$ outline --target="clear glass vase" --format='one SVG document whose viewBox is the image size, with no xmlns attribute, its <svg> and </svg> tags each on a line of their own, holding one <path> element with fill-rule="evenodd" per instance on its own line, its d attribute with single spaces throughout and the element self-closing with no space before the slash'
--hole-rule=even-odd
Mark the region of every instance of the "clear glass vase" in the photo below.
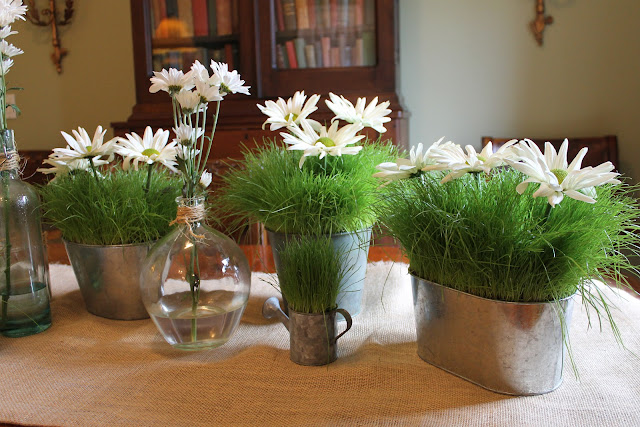
<svg viewBox="0 0 640 427">
<path fill-rule="evenodd" d="M 166 341 L 174 347 L 185 350 L 194 350 L 217 347 L 227 342 L 237 328 L 248 301 L 251 281 L 251 272 L 247 259 L 238 245 L 228 237 L 204 224 L 203 215 L 205 202 L 204 197 L 190 198 L 178 198 L 178 226 L 166 236 L 156 243 L 149 253 L 143 266 L 141 276 L 142 300 L 151 318 Z"/>
<path fill-rule="evenodd" d="M 12 130 L 0 130 L 0 330 L 4 336 L 19 337 L 31 335 L 45 330 L 51 326 L 49 281 L 46 254 L 41 225 L 41 215 L 39 198 L 34 188 L 21 180 L 18 171 L 18 159 Z"/>
</svg>

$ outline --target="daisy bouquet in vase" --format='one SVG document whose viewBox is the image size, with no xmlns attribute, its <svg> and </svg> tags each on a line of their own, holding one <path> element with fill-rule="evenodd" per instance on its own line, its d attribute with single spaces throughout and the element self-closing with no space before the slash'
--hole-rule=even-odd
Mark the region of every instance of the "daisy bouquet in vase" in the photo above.
<svg viewBox="0 0 640 427">
<path fill-rule="evenodd" d="M 149 314 L 167 342 L 176 348 L 190 350 L 216 347 L 226 343 L 237 327 L 248 300 L 250 285 L 250 269 L 244 253 L 231 239 L 207 225 L 206 187 L 211 183 L 212 175 L 206 170 L 208 157 L 211 153 L 222 100 L 235 93 L 250 94 L 236 70 L 230 71 L 227 64 L 211 61 L 211 72 L 197 60 L 188 72 L 172 69 L 155 72 L 151 80 L 150 92 L 166 92 L 171 98 L 173 113 L 175 140 L 178 154 L 177 167 L 182 178 L 181 196 L 177 198 L 177 213 L 171 223 L 176 225 L 175 229 L 156 244 L 149 253 L 141 276 L 142 298 Z M 215 103 L 214 111 L 208 106 L 211 102 Z"/>
<path fill-rule="evenodd" d="M 377 164 L 394 158 L 397 149 L 389 142 L 370 141 L 362 131 L 366 128 L 371 128 L 380 134 L 386 131 L 384 124 L 390 121 L 389 101 L 378 104 L 377 97 L 367 104 L 365 97 L 358 99 L 355 105 L 342 96 L 331 94 L 325 105 L 335 116 L 327 123 L 320 123 L 309 116 L 318 109 L 319 95 L 306 96 L 303 92 L 296 92 L 288 101 L 281 98 L 258 106 L 268 118 L 263 124 L 278 132 L 273 140 L 266 140 L 264 144 L 246 150 L 239 166 L 223 177 L 224 184 L 220 197 L 221 204 L 228 214 L 238 216 L 241 221 L 260 222 L 267 228 L 277 270 L 280 264 L 279 252 L 289 240 L 305 236 L 331 236 L 334 245 L 344 256 L 344 266 L 350 270 L 343 278 L 337 304 L 355 316 L 359 311 L 371 231 L 376 219 L 375 204 L 379 201 L 378 182 L 371 176 Z"/>
<path fill-rule="evenodd" d="M 16 113 L 20 112 L 16 105 L 8 103 L 8 92 L 19 88 L 7 86 L 7 75 L 13 65 L 13 57 L 24 52 L 6 40 L 17 32 L 12 30 L 12 24 L 18 20 L 24 20 L 27 9 L 20 0 L 1 0 L 0 5 L 0 260 L 0 333 L 6 336 L 15 337 L 27 336 L 46 330 L 51 324 L 47 262 L 40 221 L 40 205 L 37 194 L 31 186 L 21 180 L 20 171 L 20 161 L 12 130 L 8 128 L 7 113 L 11 107 Z"/>
<path fill-rule="evenodd" d="M 458 145 L 441 139 L 426 150 L 421 144 L 412 149 L 409 157 L 378 165 L 376 176 L 385 183 L 385 195 L 379 210 L 381 222 L 401 244 L 408 259 L 414 290 L 419 355 L 429 362 L 490 389 L 511 394 L 537 394 L 553 390 L 560 384 L 563 358 L 563 344 L 567 338 L 572 296 L 579 293 L 584 305 L 611 320 L 607 299 L 593 279 L 603 282 L 626 284 L 625 271 L 636 272 L 626 255 L 637 254 L 639 239 L 637 222 L 640 212 L 630 186 L 622 182 L 610 161 L 593 167 L 581 165 L 588 148 L 583 148 L 573 160 L 567 158 L 568 140 L 557 150 L 548 142 L 542 150 L 531 140 L 511 141 L 494 151 L 490 142 L 479 154 L 471 145 L 464 150 Z M 501 376 L 491 373 L 489 356 L 494 349 L 501 359 Z M 513 350 L 508 355 L 485 344 L 498 342 Z M 518 340 L 510 341 L 496 332 L 510 330 Z M 467 298 L 471 306 L 454 305 Z M 479 368 L 476 361 L 488 362 L 483 369 Z M 471 319 L 468 325 L 460 327 L 465 318 Z M 481 305 L 488 307 L 484 318 Z M 455 318 L 443 319 L 450 312 Z M 457 341 L 457 346 L 446 346 Z"/>
</svg>

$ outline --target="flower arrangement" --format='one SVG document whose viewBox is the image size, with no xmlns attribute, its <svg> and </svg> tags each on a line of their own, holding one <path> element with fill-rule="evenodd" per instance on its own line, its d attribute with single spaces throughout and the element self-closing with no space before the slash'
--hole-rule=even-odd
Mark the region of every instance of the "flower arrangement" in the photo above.
<svg viewBox="0 0 640 427">
<path fill-rule="evenodd" d="M 409 158 L 380 164 L 375 176 L 385 180 L 385 198 L 379 209 L 381 221 L 400 242 L 409 260 L 411 272 L 417 277 L 475 295 L 491 299 L 516 302 L 542 302 L 559 300 L 579 292 L 589 305 L 608 312 L 606 301 L 590 284 L 591 278 L 626 284 L 623 270 L 635 270 L 624 254 L 636 254 L 639 241 L 637 221 L 639 217 L 638 203 L 632 196 L 633 187 L 621 182 L 611 163 L 607 162 L 595 167 L 580 167 L 588 148 L 583 148 L 570 164 L 567 158 L 568 140 L 557 150 L 548 142 L 543 152 L 530 140 L 510 141 L 494 153 L 490 142 L 479 154 L 470 145 L 464 150 L 458 145 L 441 139 L 424 152 L 421 144 L 411 150 Z"/>
<path fill-rule="evenodd" d="M 367 126 L 381 133 L 385 132 L 384 123 L 390 121 L 389 101 L 378 104 L 377 97 L 367 104 L 365 98 L 359 98 L 355 106 L 344 97 L 331 94 L 326 103 L 335 115 L 329 125 L 323 125 L 309 117 L 317 109 L 316 105 L 320 98 L 317 94 L 307 98 L 304 92 L 296 92 L 292 98 L 266 102 L 258 106 L 268 118 L 262 127 L 269 125 L 271 131 L 286 130 L 280 133 L 284 146 L 273 140 L 244 152 L 244 157 L 239 166 L 223 177 L 224 185 L 219 199 L 227 214 L 239 215 L 241 221 L 261 222 L 270 230 L 283 233 L 316 235 L 355 231 L 371 227 L 376 221 L 375 205 L 379 198 L 377 181 L 371 176 L 377 164 L 393 159 L 397 150 L 389 143 L 366 140 L 361 131 Z"/>
<path fill-rule="evenodd" d="M 99 125 L 91 138 L 85 129 L 72 130 L 72 135 L 61 132 L 68 145 L 64 148 L 54 148 L 48 159 L 43 162 L 51 167 L 38 169 L 42 173 L 54 174 L 54 178 L 40 189 L 43 201 L 44 218 L 61 231 L 63 239 L 75 243 L 95 245 L 117 245 L 147 243 L 158 239 L 170 231 L 169 223 L 175 216 L 176 210 L 174 201 L 179 193 L 179 181 L 173 172 L 176 165 L 176 141 L 168 142 L 169 132 L 160 129 L 155 133 L 148 127 L 141 138 L 137 133 L 127 134 L 127 138 L 115 138 L 104 142 L 105 131 Z M 139 162 L 147 165 L 146 171 L 138 168 Z M 116 153 L 122 158 L 118 163 L 114 162 Z"/>
</svg>

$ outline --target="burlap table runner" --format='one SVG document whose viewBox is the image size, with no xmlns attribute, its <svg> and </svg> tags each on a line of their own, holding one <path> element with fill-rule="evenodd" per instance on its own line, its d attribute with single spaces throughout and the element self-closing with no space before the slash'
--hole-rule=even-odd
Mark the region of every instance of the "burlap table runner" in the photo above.
<svg viewBox="0 0 640 427">
<path fill-rule="evenodd" d="M 112 321 L 87 314 L 71 268 L 54 264 L 51 269 L 53 296 L 53 326 L 42 334 L 18 339 L 0 338 L 0 422 L 51 425 L 120 425 L 137 426 L 250 425 L 548 425 L 623 426 L 640 425 L 640 358 L 640 321 L 640 300 L 624 292 L 606 291 L 620 309 L 613 312 L 628 350 L 617 345 L 608 327 L 602 333 L 595 329 L 588 330 L 586 312 L 577 304 L 571 328 L 571 342 L 580 374 L 578 381 L 567 366 L 563 386 L 550 394 L 532 397 L 510 397 L 492 393 L 423 362 L 417 356 L 410 284 L 406 265 L 386 263 L 369 264 L 363 310 L 351 330 L 339 341 L 339 359 L 327 367 L 304 367 L 293 364 L 288 358 L 288 335 L 283 325 L 264 320 L 259 313 L 265 297 L 277 294 L 261 274 L 254 274 L 251 298 L 240 327 L 229 343 L 219 349 L 197 352 L 174 351 L 159 335 L 151 321 Z"/>
</svg>

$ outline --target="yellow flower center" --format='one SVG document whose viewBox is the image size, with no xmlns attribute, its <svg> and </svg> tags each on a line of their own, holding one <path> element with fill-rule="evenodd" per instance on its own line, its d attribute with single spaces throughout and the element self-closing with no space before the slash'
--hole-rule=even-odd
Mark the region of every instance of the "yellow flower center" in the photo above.
<svg viewBox="0 0 640 427">
<path fill-rule="evenodd" d="M 557 179 L 559 184 L 563 184 L 562 183 L 568 174 L 566 170 L 560 169 L 554 169 L 550 171 L 555 175 Z"/>
<path fill-rule="evenodd" d="M 150 157 L 153 155 L 160 155 L 160 152 L 152 148 L 148 148 L 148 149 L 143 150 L 141 154 L 145 156 Z"/>
<path fill-rule="evenodd" d="M 317 143 L 321 143 L 325 146 L 327 147 L 331 147 L 336 145 L 334 141 L 331 138 L 327 137 L 321 137 L 315 142 Z"/>
<path fill-rule="evenodd" d="M 85 146 L 86 149 L 88 153 L 92 151 L 92 147 L 90 144 L 89 146 Z"/>
<path fill-rule="evenodd" d="M 231 91 L 231 90 L 226 84 L 222 83 L 221 82 L 219 92 L 221 95 L 225 95 L 232 92 Z"/>
<path fill-rule="evenodd" d="M 487 161 L 485 157 L 480 155 L 477 155 L 478 160 L 483 161 L 481 162 L 485 162 Z"/>
<path fill-rule="evenodd" d="M 288 123 L 289 121 L 294 122 L 298 119 L 298 115 L 294 113 L 289 113 L 285 118 L 285 119 Z"/>
</svg>

